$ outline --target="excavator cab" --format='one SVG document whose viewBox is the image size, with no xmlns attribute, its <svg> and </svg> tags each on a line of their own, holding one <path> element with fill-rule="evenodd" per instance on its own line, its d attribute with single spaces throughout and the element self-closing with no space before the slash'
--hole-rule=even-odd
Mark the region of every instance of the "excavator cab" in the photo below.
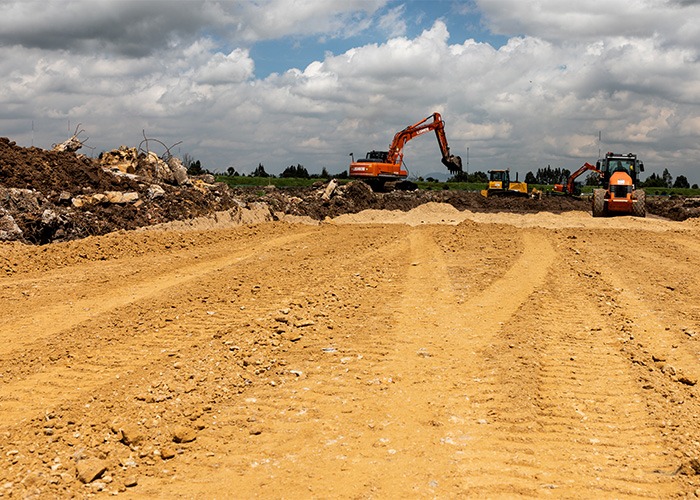
<svg viewBox="0 0 700 500">
<path fill-rule="evenodd" d="M 364 159 L 359 159 L 358 162 L 377 162 L 386 163 L 387 159 L 388 153 L 387 151 L 380 151 L 372 150 L 374 151 L 369 151 Z"/>
</svg>

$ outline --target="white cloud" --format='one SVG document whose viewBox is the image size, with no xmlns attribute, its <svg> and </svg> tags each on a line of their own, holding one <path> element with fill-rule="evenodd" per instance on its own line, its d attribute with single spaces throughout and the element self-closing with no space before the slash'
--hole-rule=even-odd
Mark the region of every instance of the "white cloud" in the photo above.
<svg viewBox="0 0 700 500">
<path fill-rule="evenodd" d="M 195 80 L 201 84 L 220 85 L 244 82 L 253 76 L 254 62 L 250 58 L 247 50 L 236 49 L 228 54 L 216 53 L 212 55 L 209 61 L 195 72 Z"/>
<path fill-rule="evenodd" d="M 232 165 L 245 172 L 263 162 L 268 171 L 277 173 L 297 162 L 316 173 L 325 165 L 331 173 L 347 169 L 348 153 L 363 155 L 368 149 L 385 149 L 396 131 L 437 111 L 443 115 L 452 152 L 464 156 L 469 146 L 471 170 L 507 166 L 524 173 L 547 164 L 572 168 L 596 159 L 598 149 L 639 152 L 651 172 L 671 166 L 694 182 L 700 181 L 700 150 L 700 67 L 698 60 L 697 6 L 611 0 L 583 8 L 549 0 L 534 3 L 515 0 L 476 2 L 494 28 L 511 36 L 501 48 L 469 39 L 456 43 L 440 20 L 414 38 L 405 35 L 404 8 L 381 1 L 293 2 L 280 1 L 183 3 L 179 9 L 165 8 L 162 2 L 95 2 L 95 8 L 76 21 L 84 2 L 42 2 L 47 13 L 30 17 L 25 3 L 5 2 L 0 28 L 0 134 L 29 145 L 32 120 L 36 126 L 36 143 L 45 147 L 66 137 L 69 124 L 82 123 L 96 151 L 140 142 L 143 131 L 169 144 L 184 141 L 180 147 L 216 171 Z M 384 13 L 397 34 L 382 43 L 368 43 L 262 79 L 255 77 L 252 51 L 240 41 L 304 35 L 338 37 L 368 25 L 379 26 Z M 414 174 L 444 171 L 434 138 L 416 138 L 407 148 L 405 159 Z M 145 21 L 123 33 L 108 24 L 109 15 L 115 23 Z M 79 35 L 72 40 L 68 29 L 80 23 Z M 45 35 L 35 32 L 37 27 L 48 28 Z M 598 131 L 602 131 L 603 145 L 597 144 Z"/>
<path fill-rule="evenodd" d="M 563 2 L 559 0 L 542 0 L 534 1 L 512 0 L 475 0 L 480 9 L 485 15 L 491 28 L 496 32 L 508 35 L 522 34 L 558 42 L 587 41 L 610 37 L 645 38 L 661 33 L 671 43 L 696 47 L 700 28 L 696 20 L 700 17 L 700 4 L 693 2 L 680 3 L 663 0 L 593 0 L 586 2 Z"/>
<path fill-rule="evenodd" d="M 388 38 L 393 38 L 405 35 L 407 27 L 406 22 L 403 18 L 405 14 L 405 6 L 403 4 L 391 9 L 378 20 L 378 27 L 382 32 L 386 34 Z"/>
</svg>

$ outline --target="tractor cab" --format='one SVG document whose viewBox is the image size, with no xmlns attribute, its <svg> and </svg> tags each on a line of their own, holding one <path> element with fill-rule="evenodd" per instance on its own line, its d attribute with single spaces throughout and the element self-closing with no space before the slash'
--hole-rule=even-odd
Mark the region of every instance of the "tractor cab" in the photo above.
<svg viewBox="0 0 700 500">
<path fill-rule="evenodd" d="M 620 155 L 612 153 L 607 153 L 604 157 L 596 163 L 596 167 L 602 172 L 604 186 L 608 186 L 613 178 L 619 179 L 628 175 L 633 186 L 637 186 L 639 173 L 644 171 L 644 167 L 643 162 L 639 161 L 636 155 L 630 153 L 626 155 Z"/>
<path fill-rule="evenodd" d="M 613 213 L 630 214 L 641 217 L 646 216 L 645 191 L 638 189 L 639 173 L 644 171 L 644 164 L 633 154 L 617 154 L 609 152 L 596 163 L 596 167 L 601 173 L 603 180 L 602 189 L 595 189 L 593 193 L 592 212 L 594 217 L 606 216 Z"/>
</svg>

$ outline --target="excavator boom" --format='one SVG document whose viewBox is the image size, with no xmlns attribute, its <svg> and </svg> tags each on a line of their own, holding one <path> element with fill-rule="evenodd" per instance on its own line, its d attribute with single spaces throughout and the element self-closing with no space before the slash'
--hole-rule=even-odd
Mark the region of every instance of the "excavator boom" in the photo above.
<svg viewBox="0 0 700 500">
<path fill-rule="evenodd" d="M 436 112 L 422 120 L 404 129 L 396 134 L 390 146 L 387 159 L 388 163 L 400 164 L 403 159 L 403 150 L 406 143 L 417 136 L 434 129 L 442 156 L 441 162 L 447 167 L 450 172 L 458 172 L 462 171 L 462 164 L 461 157 L 450 154 L 450 149 L 448 145 L 444 129 L 444 123 L 440 114 Z M 432 117 L 433 121 L 429 121 Z"/>
</svg>

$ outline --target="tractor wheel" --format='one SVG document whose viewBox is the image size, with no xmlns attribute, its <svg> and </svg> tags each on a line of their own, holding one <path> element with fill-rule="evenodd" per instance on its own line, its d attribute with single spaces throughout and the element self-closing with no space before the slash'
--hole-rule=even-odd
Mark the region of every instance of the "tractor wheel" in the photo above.
<svg viewBox="0 0 700 500">
<path fill-rule="evenodd" d="M 636 201 L 633 205 L 633 215 L 639 217 L 646 217 L 645 191 L 641 190 L 637 190 L 633 192 L 633 199 L 636 199 Z"/>
<path fill-rule="evenodd" d="M 606 190 L 602 189 L 596 189 L 593 191 L 592 206 L 592 217 L 602 217 L 606 215 L 605 206 L 605 196 Z"/>
</svg>

